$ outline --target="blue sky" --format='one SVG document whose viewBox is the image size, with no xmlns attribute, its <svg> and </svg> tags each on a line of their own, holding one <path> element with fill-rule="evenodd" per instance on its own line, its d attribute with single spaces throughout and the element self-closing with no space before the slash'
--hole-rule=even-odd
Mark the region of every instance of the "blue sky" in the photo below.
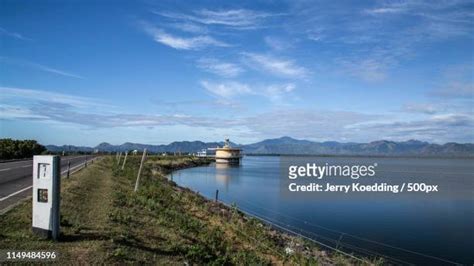
<svg viewBox="0 0 474 266">
<path fill-rule="evenodd" d="M 382 139 L 395 140 L 416 139 L 438 143 L 451 142 L 474 142 L 473 96 L 474 92 L 474 2 L 461 0 L 447 1 L 247 1 L 182 1 L 12 1 L 0 0 L 0 137 L 36 139 L 45 144 L 95 145 L 103 141 L 118 144 L 128 141 L 155 144 L 184 140 L 217 141 L 229 136 L 234 142 L 248 143 L 268 138 L 287 136 L 321 141 L 364 142 Z"/>
</svg>

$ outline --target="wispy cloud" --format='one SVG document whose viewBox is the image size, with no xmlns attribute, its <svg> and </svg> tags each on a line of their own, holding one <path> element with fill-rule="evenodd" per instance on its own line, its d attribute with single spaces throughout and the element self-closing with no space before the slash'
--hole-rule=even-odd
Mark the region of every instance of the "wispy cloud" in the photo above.
<svg viewBox="0 0 474 266">
<path fill-rule="evenodd" d="M 198 108 L 210 108 L 237 109 L 241 107 L 240 104 L 230 99 L 216 98 L 218 99 L 206 100 L 190 100 L 172 101 L 152 100 L 152 104 L 153 103 L 161 107 L 169 108 L 174 111 L 180 110 L 184 108 L 192 109 L 194 111 Z"/>
<path fill-rule="evenodd" d="M 238 82 L 232 81 L 217 82 L 207 81 L 201 81 L 201 86 L 213 95 L 228 100 L 232 99 L 234 100 L 240 96 L 247 96 L 251 95 L 266 98 L 274 103 L 281 103 L 285 100 L 288 101 L 288 98 L 291 94 L 296 89 L 295 85 L 291 83 L 275 84 L 266 85 L 258 84 L 250 85 Z"/>
<path fill-rule="evenodd" d="M 229 78 L 230 77 L 235 77 L 237 76 L 244 71 L 241 67 L 236 64 L 224 62 L 214 58 L 202 58 L 197 61 L 197 66 L 202 69 L 208 72 L 219 75 L 220 76 Z"/>
<path fill-rule="evenodd" d="M 474 84 L 471 82 L 450 82 L 452 83 L 448 84 L 442 88 L 439 89 L 432 92 L 432 95 L 439 97 L 448 98 L 454 98 L 470 100 L 474 100 Z"/>
<path fill-rule="evenodd" d="M 201 81 L 201 85 L 209 92 L 214 95 L 227 99 L 231 99 L 232 98 L 241 95 L 252 94 L 256 93 L 246 84 L 244 84 L 237 82 L 232 81 L 226 82 L 221 82 L 217 83 L 208 81 Z"/>
<path fill-rule="evenodd" d="M 277 51 L 280 51 L 288 49 L 292 47 L 292 45 L 291 41 L 288 40 L 283 38 L 272 36 L 265 36 L 264 38 L 264 42 L 271 48 Z"/>
<path fill-rule="evenodd" d="M 110 111 L 110 107 L 102 107 L 100 102 L 94 99 L 52 92 L 0 87 L 0 119 L 13 120 L 23 120 L 53 122 L 61 124 L 71 124 L 80 125 L 90 129 L 103 128 L 121 128 L 154 127 L 181 125 L 196 128 L 238 130 L 242 134 L 251 135 L 255 138 L 279 137 L 285 135 L 316 140 L 359 141 L 370 141 L 377 139 L 405 140 L 410 138 L 438 142 L 456 141 L 467 142 L 474 142 L 474 137 L 471 132 L 474 127 L 474 120 L 470 114 L 459 113 L 427 114 L 424 119 L 409 121 L 401 120 L 385 115 L 343 111 L 307 109 L 281 109 L 249 115 L 237 116 L 230 118 L 214 115 L 199 116 L 180 113 L 168 114 L 147 114 Z M 238 94 L 255 94 L 248 85 L 240 84 L 227 85 L 223 87 L 207 86 L 223 97 L 229 97 Z M 266 87 L 275 93 L 289 93 L 294 90 L 294 86 L 288 84 L 277 87 Z"/>
<path fill-rule="evenodd" d="M 430 53 L 423 48 L 437 45 L 443 41 L 458 39 L 468 43 L 472 42 L 472 38 L 474 31 L 474 11 L 472 7 L 472 1 L 467 0 L 445 1 L 403 1 L 384 1 L 352 6 L 349 11 L 345 3 L 323 4 L 325 12 L 320 12 L 320 7 L 309 2 L 301 1 L 292 4 L 291 19 L 285 23 L 287 29 L 292 35 L 303 36 L 306 40 L 315 41 L 321 44 L 319 52 L 328 57 L 337 58 L 341 72 L 347 73 L 364 81 L 381 81 L 388 77 L 399 65 L 420 55 Z M 338 49 L 325 49 L 327 45 Z"/>
<path fill-rule="evenodd" d="M 17 120 L 21 120 L 50 121 L 62 123 L 69 123 L 81 125 L 91 128 L 111 128 L 115 127 L 156 126 L 182 125 L 198 127 L 228 127 L 234 124 L 234 121 L 211 117 L 203 117 L 181 114 L 171 114 L 167 115 L 157 114 L 141 114 L 133 113 L 115 112 L 118 108 L 108 105 L 102 103 L 96 99 L 52 92 L 18 88 L 0 87 L 0 119 Z"/>
<path fill-rule="evenodd" d="M 35 90 L 22 88 L 4 87 L 0 87 L 0 101 L 6 103 L 10 103 L 14 101 L 19 101 L 27 103 L 42 101 L 47 101 L 52 103 L 68 105 L 74 107 L 79 108 L 102 107 L 107 108 L 111 106 L 92 98 L 78 96 L 61 93 L 54 92 L 41 90 Z"/>
<path fill-rule="evenodd" d="M 387 16 L 395 17 L 396 16 L 406 16 L 415 17 L 418 19 L 413 31 L 416 34 L 423 33 L 423 36 L 434 38 L 445 38 L 460 35 L 469 35 L 472 31 L 474 24 L 474 13 L 472 9 L 465 8 L 473 3 L 467 0 L 460 0 L 458 1 L 407 1 L 385 2 L 380 3 L 376 7 L 364 10 L 364 13 L 371 15 L 377 18 L 382 19 Z"/>
<path fill-rule="evenodd" d="M 405 104 L 402 106 L 402 110 L 403 112 L 414 113 L 431 114 L 434 114 L 440 111 L 435 105 L 431 104 L 409 103 L 411 104 Z"/>
<path fill-rule="evenodd" d="M 285 103 L 283 104 L 288 104 L 288 97 L 296 88 L 295 84 L 290 83 L 285 84 L 273 85 L 268 86 L 264 89 L 264 93 L 263 95 L 271 100 L 272 102 L 280 104 Z"/>
<path fill-rule="evenodd" d="M 452 65 L 444 68 L 439 71 L 439 79 L 436 84 L 434 89 L 428 93 L 430 97 L 431 96 L 442 99 L 446 102 L 448 100 L 458 100 L 471 101 L 471 105 L 474 100 L 474 65 L 470 63 L 466 64 L 462 64 Z"/>
<path fill-rule="evenodd" d="M 408 139 L 419 139 L 434 142 L 448 142 L 453 141 L 470 142 L 474 142 L 474 135 L 471 133 L 474 128 L 474 120 L 471 115 L 459 114 L 444 114 L 440 115 L 434 115 L 422 120 L 408 121 L 381 122 L 377 123 L 366 123 L 353 126 L 350 129 L 365 132 L 370 132 L 371 136 L 376 136 L 380 139 L 405 140 Z"/>
<path fill-rule="evenodd" d="M 9 31 L 1 27 L 0 28 L 0 35 L 8 36 L 14 38 L 25 41 L 31 41 L 33 40 L 27 37 L 26 37 L 19 33 Z"/>
<path fill-rule="evenodd" d="M 167 115 L 155 114 L 157 115 L 129 113 L 110 114 L 92 113 L 87 113 L 83 111 L 79 111 L 55 106 L 47 105 L 45 106 L 38 106 L 31 109 L 34 112 L 38 112 L 42 115 L 53 121 L 78 124 L 94 128 L 132 127 L 168 126 L 179 125 L 183 125 L 193 127 L 201 127 L 224 128 L 232 125 L 234 121 L 213 117 L 205 117 L 177 114 Z"/>
<path fill-rule="evenodd" d="M 269 137 L 279 137 L 283 135 L 292 136 L 298 138 L 305 138 L 315 140 L 331 140 L 346 141 L 349 139 L 354 140 L 362 138 L 361 132 L 356 132 L 346 129 L 346 127 L 352 125 L 372 119 L 377 119 L 379 115 L 371 115 L 354 112 L 323 110 L 303 109 L 279 109 L 277 110 L 263 113 L 245 118 L 244 122 L 254 135 Z"/>
<path fill-rule="evenodd" d="M 224 42 L 217 40 L 210 36 L 206 35 L 202 35 L 190 37 L 183 37 L 177 36 L 170 34 L 159 28 L 154 27 L 149 25 L 145 25 L 144 30 L 157 42 L 171 47 L 176 49 L 183 50 L 197 50 L 211 46 L 225 47 L 229 47 L 230 45 Z"/>
<path fill-rule="evenodd" d="M 167 18 L 193 22 L 208 25 L 216 25 L 225 26 L 238 29 L 255 29 L 264 19 L 276 15 L 268 13 L 245 9 L 214 10 L 204 9 L 200 9 L 188 14 L 169 12 L 159 12 L 155 11 L 154 13 Z"/>
<path fill-rule="evenodd" d="M 368 82 L 377 82 L 381 81 L 385 79 L 387 75 L 387 70 L 392 66 L 390 61 L 389 63 L 386 58 L 366 58 L 364 59 L 342 59 L 337 62 L 341 65 L 341 70 L 350 75 L 361 79 Z"/>
<path fill-rule="evenodd" d="M 208 29 L 204 26 L 199 25 L 195 23 L 189 22 L 176 22 L 167 24 L 173 28 L 186 32 L 198 34 L 204 34 L 208 33 Z"/>
<path fill-rule="evenodd" d="M 80 79 L 85 79 L 82 76 L 54 68 L 40 64 L 37 63 L 24 60 L 13 59 L 4 57 L 0 57 L 0 62 L 27 67 L 54 74 L 66 77 L 68 77 Z"/>
<path fill-rule="evenodd" d="M 288 59 L 283 59 L 274 57 L 269 55 L 252 53 L 242 53 L 244 60 L 248 62 L 249 66 L 280 76 L 298 78 L 306 77 L 308 74 L 308 70 L 305 68 L 297 65 L 295 61 Z"/>
</svg>

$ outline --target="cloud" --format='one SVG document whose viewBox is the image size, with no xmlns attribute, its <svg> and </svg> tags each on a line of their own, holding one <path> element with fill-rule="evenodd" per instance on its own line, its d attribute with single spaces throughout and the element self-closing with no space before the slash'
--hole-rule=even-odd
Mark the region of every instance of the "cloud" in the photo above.
<svg viewBox="0 0 474 266">
<path fill-rule="evenodd" d="M 224 42 L 217 40 L 210 36 L 206 35 L 202 35 L 191 37 L 181 37 L 170 34 L 161 29 L 147 25 L 146 25 L 144 29 L 156 42 L 169 46 L 175 49 L 182 50 L 197 50 L 205 48 L 210 46 L 225 47 L 229 47 L 230 45 Z"/>
<path fill-rule="evenodd" d="M 214 95 L 227 99 L 241 95 L 252 94 L 256 94 L 247 84 L 243 84 L 238 82 L 225 82 L 217 83 L 206 81 L 201 81 L 201 85 L 209 92 Z"/>
<path fill-rule="evenodd" d="M 80 79 L 85 79 L 82 76 L 68 72 L 43 65 L 37 63 L 24 60 L 20 60 L 3 57 L 0 57 L 0 62 L 27 67 L 28 67 L 42 71 L 66 77 L 70 77 Z"/>
<path fill-rule="evenodd" d="M 178 114 L 160 115 L 162 114 L 149 114 L 117 113 L 113 110 L 119 110 L 119 109 L 91 98 L 70 95 L 59 93 L 44 91 L 16 88 L 0 87 L 0 119 L 15 120 L 51 121 L 62 123 L 72 123 L 94 128 L 130 127 L 139 126 L 157 126 L 184 125 L 198 127 L 227 127 L 233 125 L 234 121 L 211 117 L 203 117 Z"/>
<path fill-rule="evenodd" d="M 55 105 L 39 105 L 31 108 L 31 111 L 38 113 L 45 117 L 49 120 L 68 123 L 73 123 L 95 128 L 131 127 L 169 126 L 176 125 L 184 125 L 194 127 L 210 127 L 215 128 L 232 126 L 233 121 L 217 118 L 183 115 L 179 114 L 165 115 L 156 114 L 156 115 L 122 113 L 116 114 L 88 113 L 67 108 L 54 106 Z"/>
<path fill-rule="evenodd" d="M 265 39 L 264 40 L 267 45 L 274 50 L 279 51 L 280 51 L 288 49 L 292 47 L 292 45 L 289 41 L 278 37 L 271 36 L 267 36 L 263 38 Z"/>
<path fill-rule="evenodd" d="M 36 90 L 20 88 L 4 87 L 0 87 L 0 102 L 4 101 L 8 103 L 16 101 L 19 101 L 26 104 L 27 103 L 43 101 L 47 101 L 51 103 L 58 104 L 62 104 L 78 108 L 103 107 L 107 108 L 111 106 L 92 98 L 76 96 L 66 94 L 47 91 L 41 90 Z"/>
<path fill-rule="evenodd" d="M 366 13 L 371 14 L 386 14 L 395 13 L 399 13 L 404 11 L 404 9 L 399 7 L 387 7 L 383 8 L 379 8 L 369 9 L 365 11 Z"/>
<path fill-rule="evenodd" d="M 439 109 L 432 104 L 416 104 L 412 103 L 414 104 L 407 104 L 403 105 L 402 110 L 402 111 L 410 113 L 415 113 L 430 114 L 434 114 L 440 111 Z"/>
<path fill-rule="evenodd" d="M 370 132 L 371 135 L 376 136 L 380 139 L 389 139 L 396 140 L 417 139 L 439 143 L 455 141 L 464 142 L 474 142 L 474 134 L 472 134 L 474 127 L 474 119 L 471 115 L 458 113 L 456 114 L 451 114 L 435 115 L 423 120 L 407 121 L 400 121 L 380 123 L 370 123 L 362 124 L 351 127 L 351 129 L 363 132 Z"/>
<path fill-rule="evenodd" d="M 290 83 L 265 85 L 257 84 L 251 86 L 247 84 L 232 81 L 218 82 L 202 81 L 201 84 L 206 90 L 212 94 L 225 100 L 229 100 L 234 99 L 240 96 L 249 95 L 257 96 L 266 98 L 272 102 L 279 103 L 288 102 L 289 98 L 288 98 L 291 94 L 296 88 L 295 84 Z"/>
<path fill-rule="evenodd" d="M 47 117 L 33 112 L 25 107 L 12 105 L 4 104 L 2 103 L 0 106 L 0 119 L 14 120 L 18 119 L 37 120 L 43 120 L 47 119 Z"/>
<path fill-rule="evenodd" d="M 197 63 L 198 67 L 208 72 L 219 75 L 220 76 L 229 78 L 230 77 L 235 77 L 239 75 L 239 74 L 243 72 L 243 69 L 237 65 L 236 64 L 223 62 L 217 59 L 213 58 L 202 58 L 197 61 Z"/>
<path fill-rule="evenodd" d="M 308 75 L 308 71 L 306 68 L 299 66 L 292 60 L 282 59 L 267 55 L 252 53 L 242 53 L 244 60 L 248 62 L 248 65 L 275 75 L 287 77 L 298 78 L 303 78 Z"/>
<path fill-rule="evenodd" d="M 273 102 L 277 103 L 281 103 L 288 100 L 288 95 L 293 92 L 296 88 L 295 84 L 289 83 L 288 84 L 274 85 L 267 86 L 263 91 L 263 95 L 268 98 Z"/>
<path fill-rule="evenodd" d="M 9 120 L 24 120 L 40 122 L 50 122 L 81 125 L 91 129 L 102 128 L 117 128 L 156 127 L 181 125 L 197 128 L 237 130 L 242 134 L 246 134 L 255 138 L 279 137 L 284 135 L 315 140 L 360 141 L 364 142 L 379 139 L 389 139 L 396 140 L 417 139 L 435 142 L 446 142 L 450 141 L 473 142 L 474 117 L 470 114 L 461 112 L 427 115 L 425 119 L 409 121 L 387 115 L 322 109 L 309 109 L 305 108 L 295 109 L 281 108 L 266 112 L 243 116 L 234 116 L 230 118 L 222 115 L 200 115 L 179 113 L 167 114 L 153 114 L 128 113 L 116 108 L 105 105 L 94 99 L 52 92 L 13 88 L 0 87 L 0 119 Z M 226 97 L 242 94 L 261 95 L 270 91 L 276 94 L 290 93 L 296 89 L 292 84 L 268 86 L 253 90 L 245 84 L 233 83 L 218 84 L 204 83 L 217 94 Z"/>
<path fill-rule="evenodd" d="M 172 19 L 177 20 L 188 21 L 208 25 L 216 25 L 229 27 L 239 29 L 254 29 L 265 19 L 276 15 L 274 14 L 244 9 L 215 10 L 202 9 L 194 11 L 192 14 L 187 14 L 168 12 L 154 12 L 155 14 Z"/>
<path fill-rule="evenodd" d="M 223 108 L 227 109 L 231 108 L 233 109 L 237 109 L 241 108 L 240 104 L 236 102 L 229 99 L 217 98 L 219 99 L 205 100 L 189 100 L 173 101 L 169 101 L 153 100 L 152 102 L 157 105 L 161 107 L 169 108 L 173 110 L 177 110 L 188 107 L 194 111 L 198 108 Z"/>
<path fill-rule="evenodd" d="M 424 1 L 407 1 L 383 2 L 375 7 L 364 10 L 364 13 L 371 15 L 377 18 L 383 18 L 387 16 L 396 17 L 409 16 L 417 19 L 417 25 L 412 28 L 416 29 L 412 32 L 431 38 L 444 38 L 462 35 L 471 35 L 474 23 L 473 19 L 474 12 L 466 7 L 472 4 L 472 2 L 464 0 L 458 1 L 438 1 L 434 2 Z"/>
<path fill-rule="evenodd" d="M 174 27 L 172 28 L 178 29 L 184 32 L 194 33 L 197 34 L 204 34 L 208 33 L 208 32 L 207 28 L 199 25 L 195 23 L 187 22 L 182 22 L 178 23 L 170 23 L 169 26 Z"/>
<path fill-rule="evenodd" d="M 381 58 L 379 62 L 376 58 L 368 58 L 364 59 L 356 59 L 338 60 L 342 71 L 354 77 L 356 77 L 368 82 L 376 82 L 383 81 L 387 76 L 387 70 L 392 64 L 385 59 Z"/>
<path fill-rule="evenodd" d="M 244 123 L 254 134 L 266 137 L 278 137 L 286 135 L 298 138 L 303 138 L 315 140 L 333 140 L 344 141 L 348 139 L 354 139 L 361 138 L 360 133 L 354 132 L 345 128 L 352 125 L 372 119 L 378 118 L 378 115 L 371 115 L 355 112 L 339 111 L 323 110 L 301 109 L 280 109 L 273 111 L 264 113 L 249 117 L 244 119 Z"/>
<path fill-rule="evenodd" d="M 336 66 L 343 69 L 342 73 L 370 82 L 381 81 L 389 77 L 393 70 L 402 63 L 418 56 L 428 56 L 431 50 L 426 48 L 440 45 L 440 42 L 455 40 L 465 43 L 472 42 L 474 23 L 474 12 L 472 8 L 472 1 L 467 0 L 445 1 L 405 1 L 383 1 L 358 5 L 352 5 L 349 10 L 346 4 L 337 2 L 320 5 L 315 5 L 310 1 L 298 1 L 291 4 L 291 14 L 285 22 L 284 29 L 293 36 L 302 36 L 308 41 L 318 41 L 318 60 L 325 58 L 333 58 L 346 63 Z M 332 62 L 326 62 L 329 67 Z"/>
<path fill-rule="evenodd" d="M 428 92 L 428 96 L 441 99 L 445 102 L 465 102 L 471 104 L 471 111 L 474 98 L 474 66 L 470 62 L 465 64 L 456 64 L 447 66 L 440 70 L 436 76 L 436 84 L 434 89 Z"/>
<path fill-rule="evenodd" d="M 26 37 L 21 34 L 14 32 L 7 31 L 6 29 L 0 27 L 0 35 L 3 35 L 7 36 L 21 40 L 26 41 L 32 41 L 32 39 Z"/>
<path fill-rule="evenodd" d="M 474 84 L 471 82 L 462 82 L 458 81 L 456 82 L 454 81 L 450 83 L 441 88 L 436 90 L 431 93 L 433 96 L 445 98 L 458 99 L 474 100 Z"/>
</svg>

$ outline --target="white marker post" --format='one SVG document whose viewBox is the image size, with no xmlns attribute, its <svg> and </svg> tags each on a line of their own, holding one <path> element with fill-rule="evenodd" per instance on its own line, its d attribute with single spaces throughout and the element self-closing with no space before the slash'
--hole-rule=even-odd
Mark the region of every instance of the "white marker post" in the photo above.
<svg viewBox="0 0 474 266">
<path fill-rule="evenodd" d="M 42 237 L 57 240 L 59 236 L 60 216 L 60 156 L 44 155 L 43 155 L 33 157 L 33 173 L 32 222 L 32 229 L 34 233 Z"/>
</svg>

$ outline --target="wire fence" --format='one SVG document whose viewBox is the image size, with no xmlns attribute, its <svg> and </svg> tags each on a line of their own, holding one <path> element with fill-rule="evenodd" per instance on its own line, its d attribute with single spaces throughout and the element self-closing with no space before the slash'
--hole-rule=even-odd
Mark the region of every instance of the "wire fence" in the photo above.
<svg viewBox="0 0 474 266">
<path fill-rule="evenodd" d="M 220 201 L 229 207 L 230 203 L 234 204 L 239 203 L 238 209 L 248 215 L 260 220 L 269 225 L 291 234 L 299 236 L 307 240 L 333 251 L 344 255 L 358 261 L 367 262 L 367 259 L 361 258 L 378 259 L 382 259 L 386 262 L 392 263 L 398 265 L 416 265 L 404 259 L 408 256 L 399 256 L 403 254 L 410 254 L 410 257 L 415 257 L 427 259 L 441 264 L 462 265 L 461 263 L 435 256 L 385 243 L 352 234 L 324 226 L 296 217 L 291 216 L 263 206 L 254 202 L 239 198 L 235 198 L 225 193 L 224 197 L 231 201 L 227 203 Z M 296 221 L 307 227 L 314 228 L 324 232 L 330 232 L 334 237 L 330 237 L 321 233 L 316 233 L 315 230 L 306 230 L 301 226 L 294 225 Z M 284 222 L 285 219 L 293 221 L 292 223 Z M 264 214 L 272 213 L 274 218 Z M 366 248 L 370 246 L 375 248 Z M 361 256 L 353 255 L 357 254 Z"/>
</svg>

